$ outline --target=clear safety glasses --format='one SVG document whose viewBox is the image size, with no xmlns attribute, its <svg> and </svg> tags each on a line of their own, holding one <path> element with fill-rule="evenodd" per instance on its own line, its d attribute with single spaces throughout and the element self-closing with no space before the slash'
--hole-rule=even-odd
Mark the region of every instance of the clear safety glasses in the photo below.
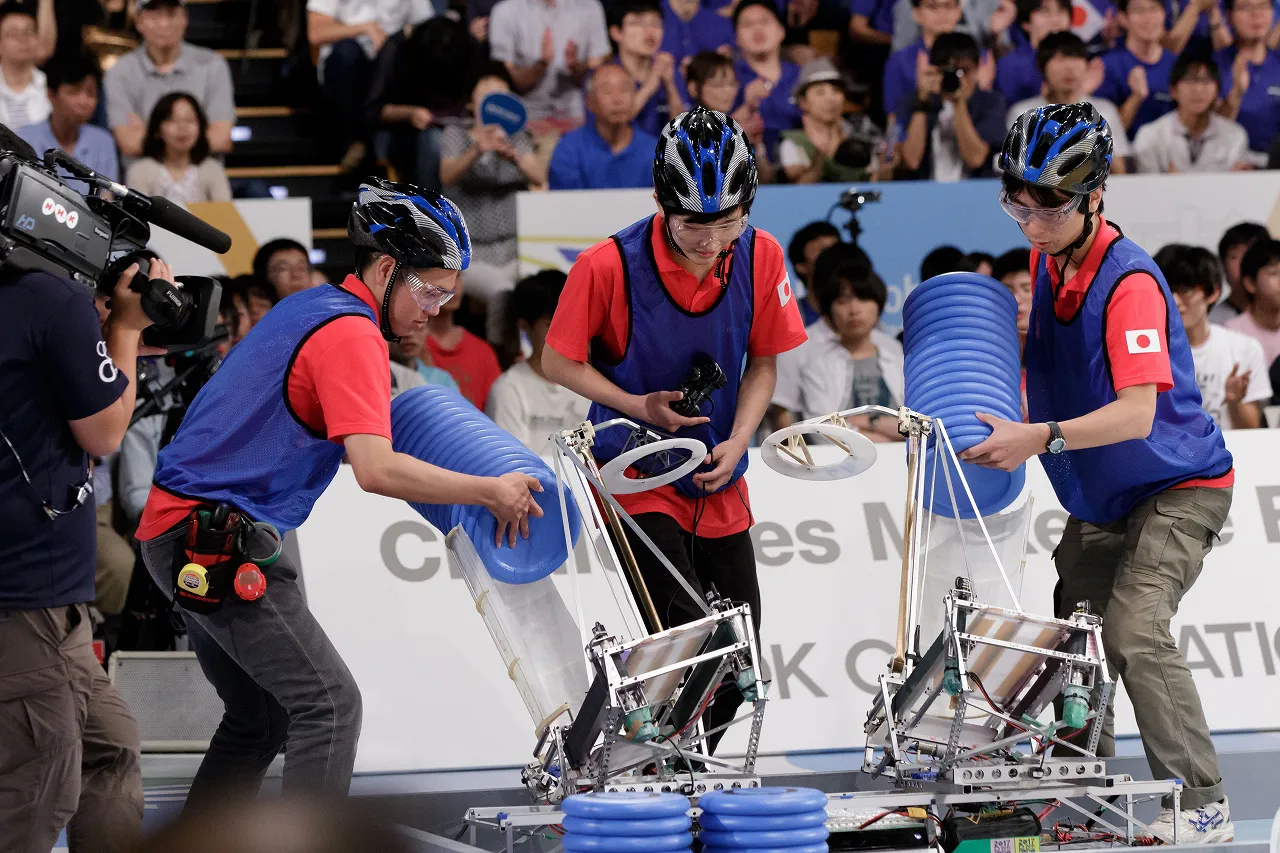
<svg viewBox="0 0 1280 853">
<path fill-rule="evenodd" d="M 733 242 L 744 232 L 748 222 L 748 216 L 744 214 L 741 218 L 730 222 L 715 224 L 693 224 L 681 217 L 674 216 L 670 218 L 670 227 L 673 238 L 684 245 L 701 246 L 713 242 L 723 246 Z"/>
<path fill-rule="evenodd" d="M 447 290 L 424 281 L 410 268 L 402 268 L 401 275 L 408 287 L 413 300 L 424 313 L 429 313 L 438 309 L 455 296 L 455 291 Z"/>
<path fill-rule="evenodd" d="M 1051 228 L 1059 227 L 1068 220 L 1079 206 L 1079 197 L 1074 197 L 1059 208 L 1051 209 L 1021 205 L 1013 201 L 1006 193 L 1002 192 L 1001 197 L 1001 206 L 1008 215 L 1021 225 L 1025 226 L 1033 222 Z"/>
</svg>

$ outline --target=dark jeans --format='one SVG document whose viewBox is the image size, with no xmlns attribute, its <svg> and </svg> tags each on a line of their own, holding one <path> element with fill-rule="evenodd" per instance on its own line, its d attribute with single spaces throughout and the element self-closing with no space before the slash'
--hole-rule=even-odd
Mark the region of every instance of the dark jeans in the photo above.
<svg viewBox="0 0 1280 853">
<path fill-rule="evenodd" d="M 1225 523 L 1231 505 L 1232 489 L 1197 487 L 1166 490 L 1143 502 L 1122 519 L 1106 525 L 1092 525 L 1071 515 L 1053 555 L 1060 582 L 1055 590 L 1055 616 L 1068 618 L 1079 601 L 1087 601 L 1103 619 L 1102 639 L 1112 676 L 1120 678 L 1132 703 L 1150 769 L 1155 779 L 1180 778 L 1184 783 L 1180 807 L 1191 810 L 1222 799 L 1224 790 L 1215 750 L 1192 675 L 1169 627 L 1183 596 L 1199 577 L 1204 559 Z M 1099 755 L 1114 755 L 1114 710 L 1109 711 L 1098 750 Z"/>
<path fill-rule="evenodd" d="M 353 39 L 346 39 L 332 44 L 332 50 L 323 63 L 322 88 L 327 99 L 334 110 L 332 125 L 337 131 L 337 139 L 343 151 L 351 144 L 362 139 L 365 135 L 360 122 L 361 111 L 369 91 L 372 68 L 372 63 L 358 42 Z"/>
<path fill-rule="evenodd" d="M 298 584 L 298 568 L 286 552 L 266 570 L 267 594 L 253 603 L 232 597 L 217 613 L 205 615 L 182 611 L 192 647 L 205 674 L 225 704 L 225 713 L 192 785 L 187 802 L 195 807 L 214 802 L 226 789 L 256 792 L 271 762 L 287 742 L 282 784 L 285 792 L 308 789 L 347 794 L 361 725 L 361 695 L 352 675 L 307 606 Z M 167 596 L 172 594 L 174 561 L 184 547 L 184 527 L 179 527 L 141 544 L 148 571 Z M 274 547 L 268 537 L 259 533 L 253 551 L 260 554 Z"/>
<path fill-rule="evenodd" d="M 440 145 L 442 130 L 436 126 L 429 126 L 421 132 L 409 125 L 402 125 L 392 129 L 380 131 L 375 138 L 375 153 L 389 160 L 400 174 L 400 179 L 410 181 L 424 188 L 439 191 L 441 187 L 439 173 L 441 156 Z"/>
<path fill-rule="evenodd" d="M 748 531 L 717 538 L 696 537 L 684 530 L 670 517 L 660 513 L 642 513 L 634 516 L 634 520 L 696 591 L 704 594 L 711 586 L 722 596 L 737 604 L 744 603 L 750 605 L 753 623 L 758 635 L 760 624 L 760 597 L 753 545 Z M 702 618 L 703 614 L 655 555 L 627 528 L 628 540 L 663 627 L 667 628 Z M 708 731 L 732 720 L 742 702 L 741 693 L 734 688 L 722 692 L 709 706 L 702 717 Z M 713 735 L 708 740 L 708 746 L 713 752 L 722 735 Z"/>
</svg>

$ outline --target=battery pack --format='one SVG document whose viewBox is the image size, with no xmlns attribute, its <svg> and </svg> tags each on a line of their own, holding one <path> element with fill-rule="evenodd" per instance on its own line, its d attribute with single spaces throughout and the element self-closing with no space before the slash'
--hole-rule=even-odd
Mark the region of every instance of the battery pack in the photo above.
<svg viewBox="0 0 1280 853">
<path fill-rule="evenodd" d="M 1030 808 L 1022 807 L 1010 811 L 988 812 L 965 815 L 955 815 L 942 821 L 940 840 L 945 853 L 1036 853 L 1039 849 L 1039 844 L 1042 828 L 1037 816 Z"/>
</svg>

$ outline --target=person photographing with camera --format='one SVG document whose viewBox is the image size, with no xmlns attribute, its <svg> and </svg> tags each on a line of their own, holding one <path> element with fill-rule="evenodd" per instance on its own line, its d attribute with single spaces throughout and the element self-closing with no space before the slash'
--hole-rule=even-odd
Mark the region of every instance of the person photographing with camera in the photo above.
<svg viewBox="0 0 1280 853">
<path fill-rule="evenodd" d="M 902 151 L 903 166 L 915 174 L 909 177 L 946 181 L 992 175 L 991 153 L 1000 148 L 1005 136 L 1005 101 L 998 92 L 979 87 L 980 52 L 977 43 L 968 34 L 955 32 L 938 35 L 927 55 L 919 53 L 916 91 L 900 105 L 885 105 L 897 109 L 897 115 L 906 117 Z"/>
<path fill-rule="evenodd" d="M 528 534 L 528 517 L 541 515 L 530 490 L 540 490 L 536 480 L 520 473 L 491 478 L 456 474 L 392 450 L 388 342 L 418 330 L 453 296 L 471 255 L 470 237 L 460 212 L 447 198 L 412 185 L 373 179 L 362 185 L 349 217 L 348 235 L 357 248 L 356 269 L 342 284 L 310 288 L 280 302 L 238 343 L 193 402 L 171 443 L 160 453 L 152 489 L 137 532 L 147 568 L 157 585 L 183 608 L 190 641 L 203 670 L 225 703 L 225 713 L 190 789 L 188 807 L 210 805 L 229 789 L 255 793 L 274 757 L 287 744 L 282 783 L 284 790 L 318 789 L 344 796 L 348 791 L 361 723 L 361 697 L 353 676 L 309 610 L 298 584 L 298 566 L 279 552 L 279 535 L 302 524 L 347 457 L 363 490 L 416 503 L 484 505 L 496 516 L 498 541 Z"/>
<path fill-rule="evenodd" d="M 103 457 L 119 447 L 133 412 L 137 385 L 136 366 L 142 333 L 152 322 L 143 309 L 141 292 L 130 287 L 139 267 L 130 265 L 115 284 L 105 325 L 101 326 L 92 291 L 80 283 L 51 273 L 0 268 L 0 313 L 6 328 L 0 339 L 0 442 L 0 692 L 0 846 L 23 853 L 48 853 L 65 826 L 73 850 L 122 850 L 140 833 L 143 809 L 138 728 L 128 708 L 114 690 L 93 651 L 88 605 L 95 599 L 96 513 L 90 482 L 90 456 Z M 172 271 L 163 261 L 152 260 L 149 276 L 174 282 Z"/>
<path fill-rule="evenodd" d="M 751 145 L 736 121 L 699 106 L 667 123 L 658 144 L 653 169 L 657 212 L 580 254 L 571 270 L 547 336 L 541 364 L 548 378 L 595 402 L 588 417 L 597 424 L 621 415 L 663 433 L 698 438 L 709 450 L 702 469 L 674 483 L 637 494 L 617 496 L 618 502 L 697 592 L 713 587 L 724 598 L 749 604 L 758 629 L 760 601 L 753 546 L 748 532 L 752 519 L 744 475 L 747 447 L 769 404 L 776 380 L 776 355 L 800 345 L 806 336 L 777 239 L 748 225 L 748 216 L 758 184 Z M 645 545 L 628 529 L 627 538 L 662 625 L 648 625 L 657 631 L 702 617 L 702 611 Z M 741 696 L 730 689 L 704 715 L 709 730 L 731 719 Z M 620 454 L 624 430 L 599 433 L 593 452 L 602 463 Z"/>
</svg>

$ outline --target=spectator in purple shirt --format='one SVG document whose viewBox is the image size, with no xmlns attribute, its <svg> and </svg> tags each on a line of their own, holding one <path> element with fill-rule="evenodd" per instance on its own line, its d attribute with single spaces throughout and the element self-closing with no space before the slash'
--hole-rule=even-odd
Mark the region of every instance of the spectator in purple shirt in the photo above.
<svg viewBox="0 0 1280 853">
<path fill-rule="evenodd" d="M 735 65 L 736 76 L 742 87 L 738 103 L 751 102 L 759 95 L 758 111 L 764 123 L 765 142 L 771 152 L 775 150 L 780 132 L 796 127 L 800 121 L 800 109 L 792 102 L 791 94 L 800 74 L 800 68 L 782 58 L 781 47 L 786 32 L 783 20 L 771 0 L 741 0 L 734 12 L 733 22 L 739 58 Z"/>
<path fill-rule="evenodd" d="M 684 111 L 684 79 L 672 55 L 659 50 L 663 35 L 663 19 L 658 0 L 620 0 L 611 4 L 608 11 L 610 19 L 608 31 L 616 51 L 616 63 L 629 73 L 636 88 L 632 119 L 638 128 L 656 137 L 668 120 Z"/>
<path fill-rule="evenodd" d="M 714 10 L 699 0 L 662 0 L 663 32 L 661 50 L 672 55 L 681 73 L 686 74 L 689 60 L 697 53 L 707 50 L 731 53 L 734 41 L 733 25 L 730 19 Z"/>
<path fill-rule="evenodd" d="M 1164 0 L 1169 30 L 1165 37 L 1164 47 L 1176 55 L 1181 54 L 1190 42 L 1211 43 L 1213 50 L 1220 50 L 1232 45 L 1232 33 L 1225 23 L 1222 0 Z"/>
<path fill-rule="evenodd" d="M 1221 94 L 1224 100 L 1219 110 L 1222 115 L 1238 122 L 1248 131 L 1252 163 L 1263 166 L 1272 141 L 1280 131 L 1280 59 L 1266 44 L 1273 22 L 1273 9 L 1270 0 L 1225 0 L 1231 27 L 1236 35 L 1236 44 L 1220 51 L 1215 55 L 1221 78 Z"/>
<path fill-rule="evenodd" d="M 587 81 L 586 102 L 590 115 L 582 126 L 560 137 L 552 155 L 549 167 L 549 189 L 615 189 L 652 187 L 652 165 L 658 140 L 638 129 L 630 119 L 634 88 L 625 70 L 615 65 L 603 65 Z"/>
<path fill-rule="evenodd" d="M 1016 40 L 1014 49 L 998 61 L 996 72 L 996 87 L 1009 104 L 1039 95 L 1043 82 L 1036 60 L 1036 51 L 1045 35 L 1070 29 L 1072 12 L 1069 0 L 1016 0 L 1016 24 L 1027 38 Z"/>
<path fill-rule="evenodd" d="M 1103 59 L 1105 71 L 1103 83 L 1095 92 L 1096 96 L 1109 100 L 1117 105 L 1129 136 L 1133 138 L 1139 128 L 1172 110 L 1174 105 L 1170 93 L 1170 76 L 1176 56 L 1162 46 L 1167 33 L 1165 26 L 1165 10 L 1160 0 L 1117 0 L 1121 21 L 1127 33 L 1124 42 L 1104 55 Z"/>
<path fill-rule="evenodd" d="M 908 95 L 916 89 L 918 64 L 927 60 L 931 48 L 939 35 L 955 31 L 961 19 L 962 11 L 959 0 L 911 0 L 913 18 L 920 28 L 921 38 L 917 42 L 891 54 L 884 69 L 883 100 L 886 112 L 890 113 L 886 127 L 892 137 L 894 123 L 904 121 L 907 117 L 894 115 L 892 111 L 897 110 Z"/>
</svg>

